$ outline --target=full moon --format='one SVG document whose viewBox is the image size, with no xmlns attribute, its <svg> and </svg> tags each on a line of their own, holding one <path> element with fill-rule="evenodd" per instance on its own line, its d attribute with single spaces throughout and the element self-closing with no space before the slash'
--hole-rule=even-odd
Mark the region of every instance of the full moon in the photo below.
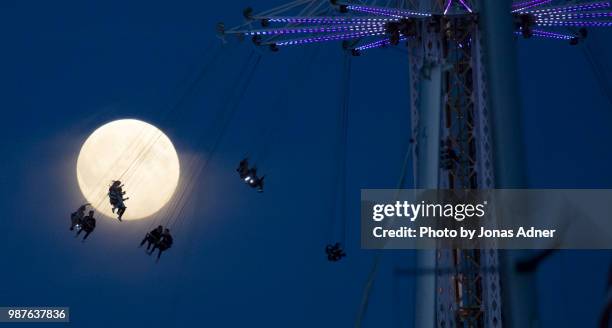
<svg viewBox="0 0 612 328">
<path fill-rule="evenodd" d="M 180 166 L 177 153 L 170 139 L 161 130 L 150 124 L 136 119 L 123 119 L 110 122 L 98 128 L 86 139 L 80 151 L 77 162 L 77 178 L 80 189 L 86 199 L 97 211 L 109 217 L 115 218 L 118 216 L 112 213 L 108 195 L 108 189 L 113 180 L 120 180 L 124 185 L 125 196 L 130 198 L 124 202 L 127 208 L 122 220 L 135 220 L 148 217 L 160 210 L 171 198 L 177 187 L 180 173 Z"/>
</svg>

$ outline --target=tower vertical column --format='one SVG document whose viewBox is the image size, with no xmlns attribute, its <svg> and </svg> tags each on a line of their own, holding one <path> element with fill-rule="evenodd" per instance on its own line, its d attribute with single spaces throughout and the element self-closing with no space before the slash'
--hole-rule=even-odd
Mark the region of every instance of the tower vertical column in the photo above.
<svg viewBox="0 0 612 328">
<path fill-rule="evenodd" d="M 421 76 L 419 104 L 418 106 L 419 116 L 417 147 L 417 188 L 424 189 L 434 189 L 438 187 L 439 148 L 440 142 L 441 84 L 441 68 L 438 63 L 428 68 L 428 77 Z M 415 327 L 435 327 L 436 281 L 434 274 L 418 276 L 416 284 L 417 298 L 415 317 Z M 434 268 L 436 264 L 436 250 L 420 250 L 417 254 L 417 268 Z"/>
<path fill-rule="evenodd" d="M 518 85 L 515 41 L 512 39 L 513 25 L 510 13 L 512 0 L 480 0 L 481 32 L 483 34 L 484 60 L 486 67 L 492 142 L 495 183 L 495 188 L 526 188 L 526 178 L 522 132 L 522 120 L 517 87 Z M 528 255 L 529 251 L 500 251 L 501 275 L 503 283 L 502 295 L 504 326 L 514 328 L 530 328 L 537 327 L 537 300 L 535 290 L 535 277 L 531 274 L 520 274 L 515 271 L 516 260 Z"/>
<path fill-rule="evenodd" d="M 410 55 L 410 76 L 413 138 L 415 142 L 414 153 L 414 160 L 416 187 L 422 189 L 436 189 L 439 185 L 440 132 L 442 104 L 442 64 L 439 59 L 440 43 L 439 34 L 429 30 L 426 22 L 419 22 L 420 39 L 413 39 L 409 41 Z M 420 275 L 416 279 L 415 327 L 426 327 L 430 328 L 436 326 L 436 275 Z M 420 268 L 436 268 L 436 250 L 421 250 L 417 251 L 416 266 Z M 426 5 L 424 0 L 420 2 L 422 6 Z"/>
</svg>

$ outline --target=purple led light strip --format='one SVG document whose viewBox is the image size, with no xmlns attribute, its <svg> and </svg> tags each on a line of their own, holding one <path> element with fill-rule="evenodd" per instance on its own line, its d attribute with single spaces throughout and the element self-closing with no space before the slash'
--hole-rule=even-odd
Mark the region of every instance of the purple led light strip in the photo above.
<svg viewBox="0 0 612 328">
<path fill-rule="evenodd" d="M 592 27 L 605 27 L 612 26 L 612 22 L 606 21 L 548 21 L 550 22 L 547 21 L 543 22 L 537 22 L 536 24 L 539 26 L 571 26 Z"/>
<path fill-rule="evenodd" d="M 400 19 L 403 18 L 405 18 L 405 16 L 386 13 L 381 12 L 368 9 L 360 8 L 348 8 L 351 10 L 358 12 L 360 12 L 372 14 L 387 16 Z"/>
<path fill-rule="evenodd" d="M 326 36 L 307 38 L 299 39 L 284 41 L 276 43 L 277 46 L 285 46 L 303 44 L 330 41 L 347 39 L 351 39 L 360 37 L 369 36 L 384 35 L 384 30 L 379 32 L 367 32 L 345 33 L 339 34 Z"/>
<path fill-rule="evenodd" d="M 383 46 L 390 43 L 388 38 L 384 38 L 361 46 L 356 48 L 358 50 L 364 50 L 379 47 Z"/>
<path fill-rule="evenodd" d="M 396 15 L 404 17 L 416 16 L 423 17 L 429 17 L 432 15 L 426 13 L 411 11 L 388 8 L 369 6 L 350 5 L 346 7 L 350 10 L 369 12 L 390 15 Z"/>
<path fill-rule="evenodd" d="M 563 20 L 581 18 L 593 18 L 612 17 L 612 12 L 601 12 L 599 13 L 576 13 L 560 14 L 562 13 L 556 14 L 540 14 L 536 15 L 538 20 Z"/>
<path fill-rule="evenodd" d="M 379 24 L 370 26 L 365 25 L 347 26 L 343 25 L 326 27 L 307 27 L 285 28 L 257 30 L 250 31 L 243 33 L 248 36 L 257 35 L 279 35 L 288 34 L 311 33 L 326 33 L 335 32 L 358 31 L 362 31 L 379 30 L 384 29 L 384 25 Z"/>
<path fill-rule="evenodd" d="M 554 38 L 569 40 L 574 38 L 576 36 L 571 35 L 553 32 L 541 30 L 533 30 L 533 34 L 536 35 L 542 36 L 546 36 Z"/>
<path fill-rule="evenodd" d="M 473 11 L 467 4 L 465 1 L 466 0 L 459 0 L 459 1 L 468 12 L 472 13 Z"/>
<path fill-rule="evenodd" d="M 448 0 L 448 1 L 445 7 L 444 12 L 443 14 L 446 15 L 450 8 L 452 4 L 452 1 L 454 0 Z"/>
<path fill-rule="evenodd" d="M 533 4 L 542 2 L 544 0 L 529 0 L 531 1 L 526 1 L 518 3 L 514 3 L 512 6 L 512 8 L 522 8 Z"/>
<path fill-rule="evenodd" d="M 549 34 L 536 33 L 534 30 L 533 36 L 538 37 L 553 39 L 564 40 L 569 40 L 573 38 L 574 37 L 569 37 L 569 38 L 564 36 L 548 35 Z M 517 35 L 522 35 L 522 33 L 518 31 L 517 32 L 513 32 Z"/>
<path fill-rule="evenodd" d="M 525 6 L 520 7 L 513 10 L 512 9 L 512 13 L 521 12 L 527 9 L 540 6 L 544 4 L 550 3 L 553 0 L 534 0 L 536 1 L 531 1 L 531 3 Z"/>
<path fill-rule="evenodd" d="M 588 4 L 580 5 L 576 5 L 561 7 L 548 8 L 530 11 L 526 11 L 525 13 L 535 14 L 554 13 L 572 12 L 579 11 L 585 11 L 590 10 L 610 7 L 610 2 L 596 2 Z"/>
<path fill-rule="evenodd" d="M 473 11 L 469 5 L 464 1 L 466 0 L 458 0 L 461 4 L 468 12 L 472 13 Z M 448 12 L 453 2 L 453 0 L 448 0 L 448 2 L 447 2 L 443 13 L 445 16 Z"/>
<path fill-rule="evenodd" d="M 356 48 L 355 49 L 360 51 L 365 50 L 382 47 L 387 45 L 390 44 L 390 40 L 388 38 L 384 38 L 361 46 Z M 401 37 L 398 42 L 403 42 L 407 40 L 409 38 L 405 37 Z"/>
<path fill-rule="evenodd" d="M 280 17 L 270 18 L 266 19 L 270 22 L 289 23 L 317 23 L 340 24 L 346 24 L 353 23 L 357 24 L 364 23 L 369 23 L 393 21 L 397 19 L 390 18 L 368 17 L 369 18 L 363 17 L 333 17 Z"/>
</svg>

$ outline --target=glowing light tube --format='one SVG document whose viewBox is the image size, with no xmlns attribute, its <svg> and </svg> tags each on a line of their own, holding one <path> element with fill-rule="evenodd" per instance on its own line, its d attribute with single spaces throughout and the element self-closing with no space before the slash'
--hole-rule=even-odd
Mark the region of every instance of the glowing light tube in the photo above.
<svg viewBox="0 0 612 328">
<path fill-rule="evenodd" d="M 372 17 L 366 17 L 326 16 L 320 17 L 276 17 L 266 18 L 269 22 L 274 23 L 300 23 L 323 24 L 350 24 L 373 23 L 385 23 L 391 21 L 395 21 L 399 20 L 394 18 Z"/>
<path fill-rule="evenodd" d="M 307 38 L 282 41 L 276 43 L 277 46 L 285 46 L 306 44 L 311 43 L 331 41 L 339 40 L 352 39 L 362 37 L 371 36 L 384 35 L 384 29 L 379 30 L 381 31 L 375 32 L 364 32 L 344 33 L 324 36 Z"/>
<path fill-rule="evenodd" d="M 371 49 L 378 48 L 386 46 L 390 44 L 390 42 L 389 38 L 386 38 L 378 40 L 359 46 L 354 49 L 361 51 Z M 398 41 L 402 42 L 406 41 L 409 38 L 405 37 L 401 37 Z"/>
<path fill-rule="evenodd" d="M 594 3 L 575 5 L 560 7 L 548 8 L 530 11 L 525 11 L 524 13 L 538 14 L 549 13 L 560 13 L 567 12 L 584 11 L 595 10 L 603 8 L 607 8 L 610 7 L 610 2 L 594 2 Z"/>
<path fill-rule="evenodd" d="M 403 17 L 430 17 L 432 14 L 407 10 L 403 10 L 390 8 L 370 6 L 353 5 L 349 5 L 346 9 L 357 11 L 361 11 L 371 13 L 377 13 L 383 15 L 387 15 Z"/>
<path fill-rule="evenodd" d="M 513 8 L 512 13 L 521 12 L 527 9 L 540 6 L 544 4 L 550 3 L 553 0 L 533 0 L 535 1 L 530 1 L 528 5 L 516 7 L 516 9 L 514 5 L 513 4 Z"/>
<path fill-rule="evenodd" d="M 539 26 L 565 26 L 588 27 L 608 27 L 612 26 L 612 22 L 604 21 L 543 21 L 541 22 L 539 21 L 535 23 Z"/>
<path fill-rule="evenodd" d="M 338 25 L 322 27 L 304 27 L 286 28 L 270 29 L 254 30 L 243 33 L 248 36 L 259 35 L 280 35 L 289 34 L 312 33 L 332 33 L 352 31 L 378 31 L 384 29 L 384 25 L 380 24 L 376 24 L 374 25 L 352 25 L 348 26 L 344 25 Z"/>
</svg>

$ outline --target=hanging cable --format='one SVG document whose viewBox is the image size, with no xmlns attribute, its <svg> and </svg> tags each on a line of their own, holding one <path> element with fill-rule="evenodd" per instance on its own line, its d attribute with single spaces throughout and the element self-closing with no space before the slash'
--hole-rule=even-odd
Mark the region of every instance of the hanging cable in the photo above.
<svg viewBox="0 0 612 328">
<path fill-rule="evenodd" d="M 129 144 L 122 152 L 104 175 L 95 190 L 92 197 L 99 198 L 95 202 L 95 208 L 99 208 L 106 199 L 107 194 L 105 189 L 109 187 L 105 182 L 117 178 L 116 176 L 112 176 L 114 167 L 116 166 L 119 160 L 128 154 L 140 149 L 136 157 L 132 160 L 128 166 L 121 174 L 118 180 L 122 180 L 131 169 L 136 167 L 140 167 L 143 157 L 146 156 L 155 143 L 164 133 L 160 133 L 145 138 L 143 134 L 143 129 L 138 134 L 136 139 Z M 186 91 L 181 96 L 176 104 L 165 111 L 161 121 L 167 120 L 171 115 L 180 110 L 185 100 L 193 93 L 195 88 L 206 75 L 209 71 L 211 66 L 216 62 L 222 52 L 223 48 L 219 46 L 208 61 L 204 64 L 197 77 L 188 87 Z M 206 49 L 205 55 L 214 44 L 211 43 Z"/>
<path fill-rule="evenodd" d="M 228 113 L 220 117 L 221 123 L 221 128 L 214 140 L 212 145 L 209 150 L 208 155 L 202 164 L 197 167 L 192 177 L 189 182 L 190 184 L 188 191 L 192 191 L 195 184 L 201 174 L 205 171 L 216 152 L 221 141 L 234 115 L 240 104 L 242 99 L 246 92 L 253 78 L 261 59 L 261 55 L 257 54 L 254 62 L 246 74 L 240 74 L 246 77 L 241 89 L 239 89 L 238 97 L 232 97 L 227 107 Z M 173 218 L 170 218 L 167 224 L 169 226 L 174 226 L 181 217 L 188 202 L 189 201 L 180 199 L 179 202 L 179 207 Z M 186 193 L 184 191 L 180 198 L 184 198 Z M 253 53 L 247 62 L 249 63 L 253 54 Z"/>
<path fill-rule="evenodd" d="M 184 93 L 182 93 L 176 103 L 163 113 L 161 120 L 163 122 L 169 121 L 172 117 L 176 119 L 185 114 L 185 111 L 182 110 L 187 99 L 193 94 L 194 94 L 197 88 L 208 74 L 213 66 L 217 61 L 224 49 L 221 45 L 220 45 L 207 62 L 206 61 L 194 79 L 190 83 Z M 131 181 L 135 174 L 142 165 L 146 157 L 150 155 L 151 150 L 163 135 L 163 132 L 159 131 L 153 135 L 151 139 L 141 148 L 139 153 L 121 175 L 118 180 L 126 180 L 125 183 L 132 186 L 137 181 Z M 153 220 L 148 228 L 150 229 L 159 220 Z"/>
<path fill-rule="evenodd" d="M 165 223 L 168 225 L 175 220 L 175 217 L 186 201 L 185 198 L 187 194 L 191 193 L 196 177 L 199 173 L 198 166 L 198 159 L 194 156 L 190 161 L 187 172 L 190 172 L 190 177 L 186 179 L 187 182 L 175 199 L 176 199 L 169 211 Z M 238 74 L 235 84 L 228 89 L 230 90 L 226 99 L 226 103 L 216 115 L 212 121 L 210 129 L 204 131 L 212 130 L 222 119 L 226 110 L 234 97 L 234 93 L 240 86 L 254 54 L 253 50 L 249 55 Z M 204 136 L 203 134 L 196 140 L 199 140 L 194 148 L 198 149 L 200 148 L 204 142 Z"/>
<path fill-rule="evenodd" d="M 341 225 L 342 229 L 341 238 L 341 242 L 346 248 L 347 220 L 347 209 L 346 198 L 347 168 L 348 142 L 348 128 L 350 97 L 351 64 L 352 56 L 347 52 L 345 55 L 345 67 L 343 89 L 343 118 L 341 149 L 341 183 L 340 185 L 341 191 Z"/>
<path fill-rule="evenodd" d="M 360 305 L 356 319 L 355 327 L 360 328 L 368 306 L 371 289 L 374 283 L 378 268 L 380 260 L 381 255 L 379 252 L 375 254 L 371 270 L 365 283 L 362 295 L 362 301 Z M 399 194 L 399 190 L 405 185 L 406 178 L 408 170 L 408 166 L 412 158 L 413 150 L 412 143 L 409 143 L 409 146 L 408 146 L 404 156 L 404 161 L 401 169 L 401 173 L 397 185 L 397 189 L 398 191 L 395 198 L 397 198 Z"/>
<path fill-rule="evenodd" d="M 269 115 L 280 121 L 288 114 L 290 107 L 284 103 L 288 101 L 290 89 L 297 90 L 302 88 L 302 84 L 304 84 L 306 75 L 312 72 L 311 67 L 315 57 L 319 51 L 320 47 L 318 46 L 304 52 L 303 56 L 298 59 L 297 63 L 300 68 L 293 71 L 293 74 L 288 76 L 286 80 L 295 83 L 283 83 L 284 88 L 283 91 L 279 92 L 277 97 L 270 107 L 273 109 L 278 109 L 278 111 Z M 262 133 L 263 137 L 260 144 L 260 148 L 255 154 L 255 162 L 260 163 L 265 163 L 270 155 L 271 150 L 275 142 L 281 139 L 276 134 L 283 125 L 268 125 Z"/>
<path fill-rule="evenodd" d="M 184 199 L 187 190 L 193 190 L 195 182 L 207 167 L 216 151 L 221 139 L 224 135 L 226 129 L 248 88 L 261 59 L 261 55 L 258 54 L 247 76 L 246 81 L 237 97 L 231 97 L 234 95 L 231 91 L 226 103 L 229 104 L 218 113 L 218 118 L 223 119 L 224 109 L 229 109 L 229 115 L 226 119 L 211 148 L 209 154 L 203 163 L 196 165 L 198 162 L 196 158 L 192 162 L 195 171 L 187 183 L 189 185 L 183 191 L 175 203 L 177 204 L 173 211 L 176 215 L 168 220 L 166 225 L 171 225 L 174 231 L 174 224 L 177 224 L 177 219 L 179 224 L 186 220 L 179 220 L 188 201 Z M 246 62 L 244 67 L 241 71 L 239 78 L 244 77 L 247 69 L 255 52 L 253 50 Z M 187 234 L 187 249 L 190 249 L 193 242 L 193 234 Z M 178 301 L 178 292 L 175 296 L 174 306 L 171 312 L 173 316 L 176 312 L 176 305 Z M 189 253 L 183 257 L 183 268 L 187 261 Z M 230 90 L 238 90 L 241 82 L 238 82 L 235 87 Z M 198 145 L 203 144 L 203 135 L 198 141 Z M 236 101 L 232 103 L 233 99 Z M 177 229 L 181 227 L 177 226 Z"/>
<path fill-rule="evenodd" d="M 340 94 L 341 94 L 338 118 L 338 123 L 335 149 L 333 162 L 335 166 L 331 191 L 332 191 L 330 207 L 329 242 L 339 241 L 343 245 L 345 244 L 346 234 L 346 222 L 345 218 L 346 214 L 346 161 L 348 109 L 351 57 L 349 52 L 345 52 L 343 59 L 341 86 Z M 340 238 L 336 239 L 333 234 L 336 228 L 340 229 Z M 340 215 L 340 220 L 335 219 Z M 338 210 L 338 201 L 340 205 Z"/>
<path fill-rule="evenodd" d="M 166 121 L 173 117 L 170 115 L 176 112 L 181 113 L 180 110 L 183 106 L 188 98 L 195 92 L 198 86 L 208 74 L 213 66 L 218 60 L 224 49 L 221 45 L 213 54 L 211 58 L 203 65 L 194 79 L 189 84 L 185 92 L 181 94 L 175 105 L 169 108 L 162 117 L 162 121 Z M 165 205 L 163 213 L 159 213 L 154 220 L 151 221 L 147 228 L 148 232 L 151 228 L 164 222 L 163 219 L 168 217 L 178 205 L 177 204 L 177 197 L 175 196 Z M 193 163 L 193 158 L 189 160 Z M 153 147 L 154 143 L 149 146 Z M 161 133 L 157 138 L 161 137 Z M 187 167 L 191 166 L 188 163 Z"/>
<path fill-rule="evenodd" d="M 365 284 L 363 289 L 362 298 L 360 303 L 360 307 L 356 318 L 355 325 L 356 328 L 361 328 L 363 319 L 368 307 L 371 290 L 374 283 L 375 279 L 378 269 L 380 259 L 380 255 L 378 253 L 373 260 L 373 264 Z"/>
<path fill-rule="evenodd" d="M 605 70 L 603 70 L 601 66 L 595 58 L 592 51 L 591 46 L 587 43 L 582 47 L 583 53 L 594 75 L 598 85 L 604 97 L 606 98 L 610 105 L 612 105 L 612 91 L 609 86 L 606 78 L 604 74 Z"/>
<path fill-rule="evenodd" d="M 218 47 L 216 53 L 215 51 L 209 61 L 205 63 L 196 77 L 188 86 L 185 92 L 181 95 L 176 104 L 168 109 L 164 114 L 161 121 L 167 121 L 172 115 L 177 116 L 182 108 L 185 102 L 194 92 L 203 79 L 209 72 L 211 67 L 217 60 L 222 52 L 223 47 Z M 161 131 L 155 135 L 152 142 L 148 143 L 146 147 L 143 147 L 135 159 L 125 170 L 120 176 L 119 180 L 123 179 L 127 172 L 143 158 L 148 153 L 163 134 Z"/>
</svg>

